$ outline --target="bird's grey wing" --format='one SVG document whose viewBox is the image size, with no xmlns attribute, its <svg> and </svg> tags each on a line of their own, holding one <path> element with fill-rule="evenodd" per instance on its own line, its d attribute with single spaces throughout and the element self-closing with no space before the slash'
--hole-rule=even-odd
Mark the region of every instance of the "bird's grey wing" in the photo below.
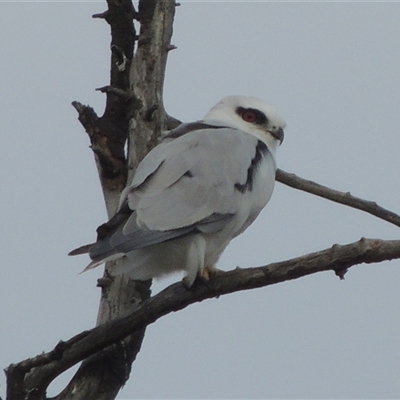
<svg viewBox="0 0 400 400">
<path fill-rule="evenodd" d="M 142 185 L 153 176 L 153 175 L 164 162 L 168 154 L 177 153 L 186 149 L 187 143 L 183 142 L 183 143 L 178 142 L 173 145 L 173 151 L 170 150 L 171 146 L 164 146 L 168 143 L 178 138 L 194 131 L 216 128 L 214 129 L 225 128 L 222 126 L 217 126 L 208 124 L 200 121 L 189 123 L 183 123 L 174 129 L 163 132 L 160 137 L 160 144 L 151 150 L 141 162 L 138 167 L 130 187 L 127 187 L 121 195 L 120 208 L 125 201 L 131 189 Z"/>
<path fill-rule="evenodd" d="M 208 129 L 192 131 L 170 142 L 159 145 L 146 156 L 139 166 L 131 186 L 124 196 L 124 201 L 117 214 L 107 223 L 98 228 L 98 241 L 90 247 L 90 255 L 93 261 L 87 269 L 97 266 L 107 258 L 197 232 L 210 233 L 221 230 L 238 213 L 243 194 L 247 191 L 251 191 L 253 175 L 262 156 L 267 151 L 264 144 L 251 135 L 229 128 Z"/>
<path fill-rule="evenodd" d="M 230 128 L 213 128 L 193 131 L 170 142 L 161 144 L 143 160 L 126 196 L 130 208 L 136 210 L 138 226 L 150 230 L 167 231 L 191 226 L 215 215 L 231 215 L 237 212 L 243 193 L 251 189 L 253 174 L 260 160 L 268 151 L 265 144 L 252 135 Z"/>
</svg>

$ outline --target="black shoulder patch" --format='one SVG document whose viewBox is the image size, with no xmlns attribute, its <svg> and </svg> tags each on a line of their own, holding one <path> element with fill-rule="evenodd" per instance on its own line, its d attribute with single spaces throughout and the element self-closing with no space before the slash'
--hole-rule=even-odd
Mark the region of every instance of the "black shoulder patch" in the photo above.
<svg viewBox="0 0 400 400">
<path fill-rule="evenodd" d="M 247 190 L 252 191 L 253 187 L 255 173 L 262 159 L 263 155 L 267 154 L 269 150 L 266 144 L 260 140 L 258 140 L 257 145 L 255 150 L 255 154 L 247 171 L 247 178 L 245 184 L 237 183 L 234 185 L 235 189 L 244 194 Z"/>
<path fill-rule="evenodd" d="M 193 131 L 207 129 L 214 129 L 227 128 L 224 126 L 218 126 L 207 124 L 201 121 L 196 121 L 198 122 L 189 123 L 185 123 L 180 125 L 176 128 L 170 131 L 161 138 L 164 139 L 175 139 Z"/>
</svg>

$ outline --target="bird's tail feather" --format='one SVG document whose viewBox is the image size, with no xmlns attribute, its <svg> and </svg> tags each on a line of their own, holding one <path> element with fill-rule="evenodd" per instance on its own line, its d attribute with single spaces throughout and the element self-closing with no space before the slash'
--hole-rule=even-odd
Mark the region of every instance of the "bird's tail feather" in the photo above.
<svg viewBox="0 0 400 400">
<path fill-rule="evenodd" d="M 87 265 L 87 267 L 78 274 L 81 274 L 100 265 L 106 261 L 106 260 L 102 259 L 104 260 L 97 261 L 93 261 Z"/>
<path fill-rule="evenodd" d="M 92 260 L 87 266 L 80 274 L 85 272 L 98 266 L 104 263 L 109 261 L 113 261 L 123 256 L 123 254 L 119 253 L 115 253 L 117 254 L 113 254 L 107 257 L 104 257 L 96 260 Z"/>
<path fill-rule="evenodd" d="M 91 244 L 84 245 L 77 248 L 73 250 L 68 253 L 69 256 L 73 256 L 83 254 L 89 253 L 90 249 L 93 245 L 95 243 L 91 243 Z"/>
</svg>

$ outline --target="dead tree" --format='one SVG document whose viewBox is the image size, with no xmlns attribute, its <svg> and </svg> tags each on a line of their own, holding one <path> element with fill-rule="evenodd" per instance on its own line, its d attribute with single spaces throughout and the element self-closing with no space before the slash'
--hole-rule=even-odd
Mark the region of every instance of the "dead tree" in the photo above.
<svg viewBox="0 0 400 400">
<path fill-rule="evenodd" d="M 96 328 L 82 332 L 65 342 L 59 342 L 53 350 L 9 366 L 7 370 L 7 400 L 30 400 L 45 399 L 47 386 L 60 374 L 79 362 L 83 361 L 80 368 L 67 386 L 55 399 L 109 400 L 115 398 L 120 389 L 129 377 L 131 366 L 140 350 L 146 327 L 164 315 L 184 308 L 193 303 L 233 292 L 266 286 L 322 271 L 333 270 L 341 279 L 351 266 L 363 263 L 375 263 L 400 257 L 400 240 L 362 239 L 357 242 L 342 246 L 334 245 L 328 249 L 296 258 L 256 268 L 238 269 L 215 276 L 207 286 L 199 285 L 188 291 L 179 283 L 173 284 L 155 296 L 150 298 L 150 282 L 134 282 L 123 276 L 111 279 L 105 274 L 98 282 L 102 294 Z M 176 5 L 175 0 L 141 0 L 137 11 L 130 0 L 107 0 L 108 10 L 92 17 L 106 20 L 111 29 L 111 63 L 110 84 L 98 89 L 107 96 L 105 111 L 100 118 L 91 107 L 73 101 L 78 117 L 89 137 L 98 170 L 109 218 L 115 213 L 121 191 L 131 179 L 138 163 L 155 145 L 162 130 L 175 127 L 179 122 L 166 114 L 163 103 L 164 76 L 168 52 L 175 47 L 171 43 L 173 21 Z M 369 202 L 278 170 L 277 181 L 292 187 L 369 213 L 388 222 L 400 227 L 400 216 L 379 206 L 373 202 Z M 135 20 L 140 27 L 139 33 L 135 27 Z"/>
</svg>

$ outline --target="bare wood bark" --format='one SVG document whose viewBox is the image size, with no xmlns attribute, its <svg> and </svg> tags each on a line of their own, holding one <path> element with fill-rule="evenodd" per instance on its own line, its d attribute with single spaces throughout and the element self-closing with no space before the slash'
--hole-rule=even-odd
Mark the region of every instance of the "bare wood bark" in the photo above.
<svg viewBox="0 0 400 400">
<path fill-rule="evenodd" d="M 137 310 L 125 317 L 108 322 L 88 331 L 83 332 L 67 341 L 59 343 L 52 351 L 10 366 L 7 371 L 9 380 L 13 379 L 17 380 L 21 371 L 42 368 L 38 382 L 49 380 L 49 375 L 57 375 L 91 354 L 94 354 L 113 343 L 118 343 L 128 335 L 139 330 L 156 321 L 163 316 L 182 309 L 191 304 L 230 293 L 262 287 L 302 277 L 319 272 L 332 270 L 341 277 L 348 268 L 363 263 L 375 263 L 400 258 L 400 240 L 363 239 L 357 242 L 345 245 L 335 245 L 328 249 L 292 259 L 255 268 L 237 269 L 227 272 L 222 272 L 214 276 L 207 284 L 199 282 L 191 290 L 187 290 L 180 282 L 173 284 L 155 296 L 143 302 Z"/>
<path fill-rule="evenodd" d="M 127 182 L 127 159 L 123 149 L 129 134 L 129 112 L 130 72 L 136 38 L 136 33 L 133 21 L 137 14 L 130 0 L 107 0 L 108 10 L 92 17 L 105 19 L 111 28 L 111 47 L 110 85 L 99 89 L 107 95 L 105 111 L 101 119 L 89 118 L 89 125 L 84 117 L 91 109 L 76 102 L 72 103 L 79 113 L 79 118 L 89 135 L 98 170 L 108 217 L 113 216 L 117 209 L 120 195 Z M 129 377 L 131 365 L 139 351 L 145 333 L 144 329 L 130 335 L 123 340 L 86 359 L 65 389 L 56 398 L 60 400 L 73 398 L 77 400 L 90 399 L 106 400 L 115 398 L 120 389 Z M 140 287 L 133 281 L 122 276 L 112 281 L 103 278 L 98 285 L 102 288 L 97 325 L 112 320 L 135 310 L 136 304 L 131 298 L 145 299 L 150 296 L 149 283 Z"/>
<path fill-rule="evenodd" d="M 115 213 L 120 195 L 128 179 L 128 164 L 131 176 L 138 163 L 150 149 L 149 144 L 157 142 L 154 138 L 158 136 L 164 128 L 165 113 L 162 104 L 162 93 L 167 51 L 172 35 L 172 26 L 175 8 L 175 1 L 140 1 L 138 13 L 133 9 L 131 0 L 120 1 L 108 0 L 109 11 L 99 16 L 105 18 L 111 27 L 112 43 L 111 73 L 110 86 L 99 89 L 107 94 L 106 110 L 102 118 L 106 126 L 114 130 L 111 134 L 117 157 L 111 152 L 107 152 L 108 142 L 100 142 L 98 146 L 92 148 L 97 156 L 101 180 L 109 218 Z M 129 377 L 132 363 L 140 349 L 145 331 L 145 326 L 117 343 L 85 360 L 73 379 L 67 387 L 56 399 L 69 399 L 74 392 L 74 399 L 90 400 L 113 399 Z M 102 290 L 97 326 L 125 315 L 135 310 L 140 302 L 149 297 L 151 281 L 143 283 L 133 281 L 124 276 L 109 280 L 105 270 L 105 277 L 98 283 Z M 133 16 L 140 21 L 140 32 L 137 38 L 133 24 Z M 126 140 L 134 145 L 128 147 L 128 160 L 124 159 L 123 150 Z M 133 56 L 133 42 L 138 38 L 137 53 Z M 114 159 L 123 161 L 121 169 Z M 113 175 L 113 172 L 121 170 L 121 174 Z M 104 170 L 112 173 L 104 174 Z"/>
<path fill-rule="evenodd" d="M 139 9 L 141 26 L 137 48 L 131 70 L 131 89 L 135 103 L 132 111 L 130 123 L 131 131 L 128 143 L 128 182 L 130 182 L 138 164 L 149 151 L 157 144 L 160 133 L 167 128 L 167 118 L 163 103 L 163 90 L 166 64 L 168 53 L 171 49 L 172 28 L 176 4 L 174 0 L 162 1 L 149 0 L 140 2 Z"/>
</svg>

